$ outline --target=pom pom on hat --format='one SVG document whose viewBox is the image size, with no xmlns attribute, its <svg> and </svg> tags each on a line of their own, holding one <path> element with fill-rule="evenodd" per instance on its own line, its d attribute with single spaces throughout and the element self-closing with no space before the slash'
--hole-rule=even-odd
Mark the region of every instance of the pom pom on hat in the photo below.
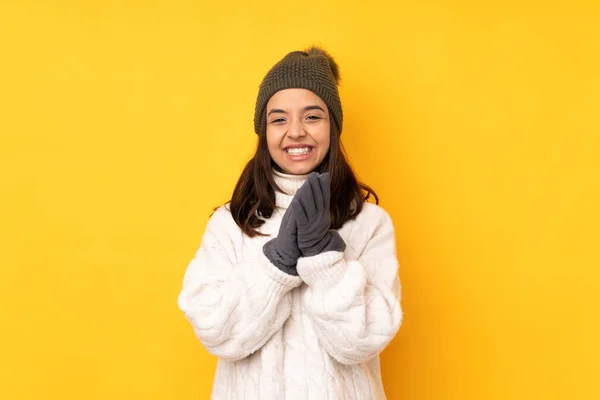
<svg viewBox="0 0 600 400">
<path fill-rule="evenodd" d="M 320 55 L 326 57 L 329 63 L 330 68 L 337 85 L 339 85 L 340 79 L 339 65 L 337 63 L 334 59 L 327 51 L 320 47 L 316 46 L 312 46 L 303 51 L 309 55 Z"/>
</svg>

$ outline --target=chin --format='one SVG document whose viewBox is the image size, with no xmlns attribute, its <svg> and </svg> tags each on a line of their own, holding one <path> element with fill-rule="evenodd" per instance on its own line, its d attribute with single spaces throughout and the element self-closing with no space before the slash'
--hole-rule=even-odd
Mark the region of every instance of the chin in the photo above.
<svg viewBox="0 0 600 400">
<path fill-rule="evenodd" d="M 289 174 L 298 175 L 308 174 L 314 170 L 316 168 L 309 166 L 291 166 L 288 168 L 286 168 Z"/>
</svg>

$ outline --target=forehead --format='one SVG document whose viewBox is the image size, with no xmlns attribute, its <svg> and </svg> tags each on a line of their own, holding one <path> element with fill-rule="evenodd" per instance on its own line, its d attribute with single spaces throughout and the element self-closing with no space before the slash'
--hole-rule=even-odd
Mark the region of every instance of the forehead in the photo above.
<svg viewBox="0 0 600 400">
<path fill-rule="evenodd" d="M 267 108 L 289 108 L 304 107 L 308 105 L 319 105 L 325 109 L 326 106 L 324 102 L 320 97 L 310 90 L 298 88 L 292 88 L 290 89 L 286 89 L 276 92 L 269 100 L 267 104 Z"/>
</svg>

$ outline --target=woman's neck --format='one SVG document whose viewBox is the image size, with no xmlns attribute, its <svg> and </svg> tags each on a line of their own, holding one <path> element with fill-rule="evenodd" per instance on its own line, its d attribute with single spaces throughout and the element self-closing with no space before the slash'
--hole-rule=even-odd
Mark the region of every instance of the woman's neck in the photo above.
<svg viewBox="0 0 600 400">
<path fill-rule="evenodd" d="M 287 208 L 291 202 L 293 197 L 306 180 L 309 174 L 294 175 L 279 171 L 273 168 L 273 177 L 275 182 L 284 193 L 276 191 L 276 203 L 278 207 Z"/>
</svg>

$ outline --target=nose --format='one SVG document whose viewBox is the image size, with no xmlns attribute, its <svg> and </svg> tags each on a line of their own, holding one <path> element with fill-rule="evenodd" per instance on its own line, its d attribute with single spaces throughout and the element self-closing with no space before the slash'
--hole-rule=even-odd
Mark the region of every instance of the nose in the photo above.
<svg viewBox="0 0 600 400">
<path fill-rule="evenodd" d="M 288 136 L 295 139 L 300 138 L 306 135 L 302 121 L 299 119 L 294 119 L 290 126 L 290 127 L 288 131 Z"/>
</svg>

